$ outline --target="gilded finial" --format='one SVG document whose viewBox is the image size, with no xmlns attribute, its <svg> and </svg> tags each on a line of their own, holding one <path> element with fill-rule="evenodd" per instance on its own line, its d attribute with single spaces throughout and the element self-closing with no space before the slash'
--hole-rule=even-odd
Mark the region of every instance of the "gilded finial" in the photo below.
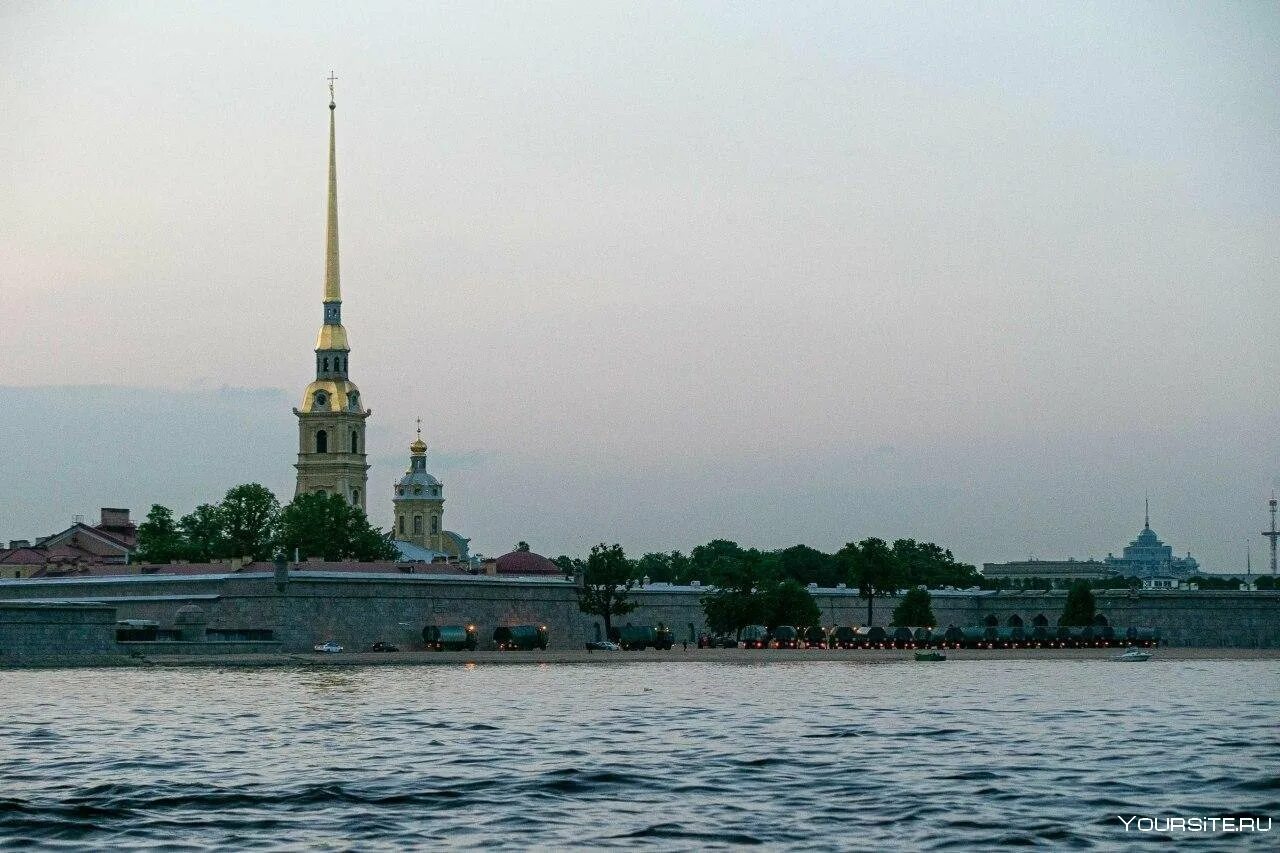
<svg viewBox="0 0 1280 853">
<path fill-rule="evenodd" d="M 417 428 L 417 438 L 410 446 L 411 453 L 416 454 L 421 454 L 425 453 L 427 446 L 421 436 L 421 417 L 416 418 Z"/>
</svg>

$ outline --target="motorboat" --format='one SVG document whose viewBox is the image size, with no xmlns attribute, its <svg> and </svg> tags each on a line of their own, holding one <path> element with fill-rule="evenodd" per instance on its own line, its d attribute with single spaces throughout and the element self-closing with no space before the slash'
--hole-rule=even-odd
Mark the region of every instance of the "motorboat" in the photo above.
<svg viewBox="0 0 1280 853">
<path fill-rule="evenodd" d="M 1152 654 L 1137 647 L 1129 647 L 1125 652 L 1112 658 L 1112 660 L 1120 662 L 1143 662 L 1147 661 L 1151 658 Z"/>
<path fill-rule="evenodd" d="M 922 662 L 929 662 L 946 661 L 947 657 L 945 653 L 935 650 L 919 650 L 914 653 L 914 660 Z"/>
<path fill-rule="evenodd" d="M 316 645 L 312 648 L 315 652 L 324 653 L 340 653 L 344 651 L 344 647 L 334 641 L 330 641 L 325 643 Z"/>
</svg>

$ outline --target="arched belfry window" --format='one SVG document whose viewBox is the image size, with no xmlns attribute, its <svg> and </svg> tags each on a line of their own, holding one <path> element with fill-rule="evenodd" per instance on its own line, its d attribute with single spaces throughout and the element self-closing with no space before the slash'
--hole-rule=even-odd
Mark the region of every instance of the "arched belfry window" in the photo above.
<svg viewBox="0 0 1280 853">
<path fill-rule="evenodd" d="M 315 438 L 316 453 L 327 453 L 327 433 L 324 429 L 317 431 Z"/>
<path fill-rule="evenodd" d="M 329 360 L 326 356 L 323 360 L 323 371 L 328 373 L 329 369 Z"/>
<path fill-rule="evenodd" d="M 440 533 L 440 519 L 438 515 L 433 515 L 431 518 L 431 532 L 433 535 Z"/>
<path fill-rule="evenodd" d="M 353 506 L 359 506 L 360 502 L 360 493 L 359 489 L 352 489 L 352 495 L 351 502 Z"/>
<path fill-rule="evenodd" d="M 350 437 L 350 452 L 354 454 L 358 453 L 358 434 L 356 430 L 352 430 Z"/>
<path fill-rule="evenodd" d="M 413 518 L 413 532 L 416 534 L 421 534 L 422 530 L 422 515 L 415 515 Z"/>
</svg>

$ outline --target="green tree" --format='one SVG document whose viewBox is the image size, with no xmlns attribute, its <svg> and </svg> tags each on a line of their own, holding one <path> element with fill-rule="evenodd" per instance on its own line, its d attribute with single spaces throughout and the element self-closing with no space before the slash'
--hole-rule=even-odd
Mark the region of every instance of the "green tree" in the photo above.
<svg viewBox="0 0 1280 853">
<path fill-rule="evenodd" d="M 802 584 L 814 583 L 824 587 L 832 587 L 844 579 L 842 563 L 834 556 L 802 544 L 771 553 L 777 563 L 778 573 L 781 577 L 795 580 Z"/>
<path fill-rule="evenodd" d="M 302 557 L 318 557 L 330 561 L 352 560 L 365 561 L 396 560 L 399 553 L 388 536 L 369 524 L 363 510 L 346 502 L 341 496 L 333 494 L 307 493 L 299 495 L 280 513 L 277 526 L 276 545 L 288 555 L 297 551 Z"/>
<path fill-rule="evenodd" d="M 687 584 L 694 579 L 691 559 L 678 550 L 674 550 L 670 552 L 670 562 L 672 577 L 672 582 L 678 584 Z"/>
<path fill-rule="evenodd" d="M 1261 575 L 1256 578 L 1255 585 L 1257 590 L 1272 590 L 1276 588 L 1276 579 L 1269 575 Z"/>
<path fill-rule="evenodd" d="M 782 625 L 787 625 L 800 627 L 821 625 L 821 611 L 809 590 L 799 582 L 793 579 L 788 579 L 766 589 L 761 593 L 764 622 L 770 629 Z"/>
<path fill-rule="evenodd" d="M 713 590 L 702 596 L 700 602 L 703 608 L 707 624 L 714 632 L 722 634 L 738 634 L 744 626 L 764 623 L 766 619 L 763 597 L 757 593 L 725 588 Z"/>
<path fill-rule="evenodd" d="M 850 584 L 858 589 L 860 594 L 867 599 L 867 624 L 872 625 L 874 597 L 894 593 L 901 584 L 901 568 L 893 551 L 882 539 L 868 538 L 859 543 L 849 543 L 837 553 L 845 560 Z"/>
<path fill-rule="evenodd" d="M 1080 627 L 1092 625 L 1095 617 L 1095 599 L 1087 581 L 1079 580 L 1072 584 L 1068 592 L 1063 614 L 1059 621 L 1059 625 L 1065 626 Z"/>
<path fill-rule="evenodd" d="M 931 607 L 931 596 L 928 590 L 917 587 L 907 591 L 902 600 L 893 610 L 891 625 L 895 626 L 932 627 L 938 624 Z"/>
<path fill-rule="evenodd" d="M 564 573 L 567 578 L 572 578 L 574 574 L 581 570 L 584 566 L 583 561 L 565 555 L 561 555 L 551 561 L 555 565 Z"/>
<path fill-rule="evenodd" d="M 136 558 L 139 562 L 156 563 L 167 563 L 173 560 L 185 558 L 187 551 L 187 543 L 169 508 L 156 504 L 151 507 L 145 520 L 138 526 Z"/>
<path fill-rule="evenodd" d="M 179 520 L 179 526 L 185 538 L 187 558 L 197 562 L 206 562 L 215 558 L 227 555 L 229 549 L 225 545 L 222 516 L 217 505 L 203 504 Z"/>
<path fill-rule="evenodd" d="M 712 573 L 712 568 L 719 560 L 728 559 L 742 559 L 745 553 L 743 549 L 736 543 L 728 540 L 714 540 L 706 544 L 694 547 L 689 558 L 690 579 L 695 579 L 705 582 L 715 583 Z"/>
<path fill-rule="evenodd" d="M 583 582 L 578 591 L 579 607 L 582 612 L 601 617 L 604 623 L 606 637 L 612 637 L 612 617 L 632 612 L 638 606 L 626 596 L 636 583 L 631 575 L 631 567 L 621 546 L 601 544 L 593 546 L 583 568 Z"/>
<path fill-rule="evenodd" d="M 256 482 L 234 487 L 227 492 L 218 509 L 221 518 L 225 555 L 230 557 L 249 556 L 256 560 L 266 560 L 271 558 L 274 546 L 275 530 L 280 514 L 279 501 L 271 491 Z"/>
<path fill-rule="evenodd" d="M 648 577 L 651 583 L 669 583 L 674 582 L 674 573 L 672 563 L 672 555 L 662 552 L 653 552 L 645 554 L 633 563 L 633 576 L 638 580 Z"/>
<path fill-rule="evenodd" d="M 951 552 L 934 543 L 921 542 L 911 539 L 900 539 L 893 543 L 892 550 L 901 568 L 903 584 L 912 586 L 921 585 L 931 588 L 949 586 L 964 588 L 981 584 L 982 576 L 973 565 L 957 562 Z"/>
</svg>

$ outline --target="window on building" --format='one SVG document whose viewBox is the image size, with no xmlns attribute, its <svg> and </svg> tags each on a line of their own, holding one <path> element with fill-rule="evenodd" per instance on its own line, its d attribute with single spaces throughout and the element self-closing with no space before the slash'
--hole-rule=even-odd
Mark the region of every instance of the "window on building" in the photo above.
<svg viewBox="0 0 1280 853">
<path fill-rule="evenodd" d="M 354 454 L 358 453 L 358 432 L 352 429 L 350 440 L 351 453 Z"/>
<path fill-rule="evenodd" d="M 413 532 L 416 534 L 422 534 L 422 515 L 415 515 L 413 521 Z"/>
<path fill-rule="evenodd" d="M 405 516 L 401 515 L 398 520 L 399 531 L 402 535 L 406 532 Z"/>
<path fill-rule="evenodd" d="M 352 505 L 358 506 L 360 502 L 360 493 L 359 489 L 352 489 Z"/>
<path fill-rule="evenodd" d="M 433 515 L 431 521 L 431 534 L 438 534 L 440 531 L 440 520 L 438 515 Z"/>
<path fill-rule="evenodd" d="M 327 432 L 324 430 L 320 430 L 316 434 L 315 441 L 316 453 L 327 453 Z"/>
<path fill-rule="evenodd" d="M 328 373 L 329 369 L 329 360 L 327 357 L 323 359 L 323 371 Z"/>
</svg>

